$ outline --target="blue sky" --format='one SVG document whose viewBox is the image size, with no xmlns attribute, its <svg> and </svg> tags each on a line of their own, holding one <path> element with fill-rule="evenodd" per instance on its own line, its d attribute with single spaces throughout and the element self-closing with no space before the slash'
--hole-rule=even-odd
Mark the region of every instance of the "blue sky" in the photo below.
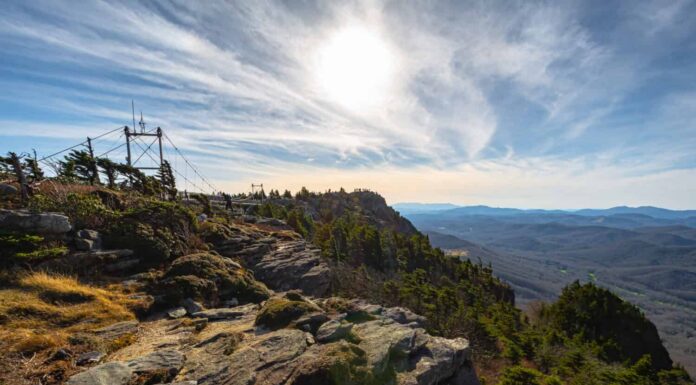
<svg viewBox="0 0 696 385">
<path fill-rule="evenodd" d="M 632 1 L 456 2 L 437 1 L 285 2 L 139 2 L 4 1 L 0 15 L 0 150 L 28 151 L 33 148 L 43 155 L 130 122 L 131 99 L 149 123 L 160 126 L 217 187 L 230 191 L 247 191 L 252 182 L 275 188 L 297 189 L 303 185 L 315 190 L 364 187 L 380 191 L 390 202 L 413 201 L 546 208 L 607 207 L 622 204 L 696 209 L 696 1 Z M 97 144 L 98 152 L 114 144 L 107 140 Z"/>
</svg>

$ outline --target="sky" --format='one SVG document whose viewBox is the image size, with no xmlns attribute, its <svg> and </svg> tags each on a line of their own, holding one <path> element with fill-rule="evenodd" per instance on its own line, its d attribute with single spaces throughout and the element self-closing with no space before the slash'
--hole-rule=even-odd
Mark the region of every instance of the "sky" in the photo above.
<svg viewBox="0 0 696 385">
<path fill-rule="evenodd" d="M 150 128 L 158 125 L 215 188 L 230 192 L 250 191 L 250 183 L 295 191 L 305 185 L 311 190 L 367 188 L 383 194 L 388 202 L 442 202 L 528 208 L 568 208 L 652 205 L 678 209 L 696 209 L 696 1 L 336 1 L 184 1 L 121 2 L 115 1 L 9 1 L 3 1 L 0 24 L 0 151 L 36 152 L 42 157 L 99 134 L 126 125 L 132 126 L 131 100 Z M 97 155 L 119 144 L 118 134 L 95 143 Z M 181 168 L 180 186 L 194 191 L 197 177 Z M 124 161 L 123 146 L 106 155 Z M 174 155 L 172 147 L 165 148 L 165 158 Z"/>
</svg>

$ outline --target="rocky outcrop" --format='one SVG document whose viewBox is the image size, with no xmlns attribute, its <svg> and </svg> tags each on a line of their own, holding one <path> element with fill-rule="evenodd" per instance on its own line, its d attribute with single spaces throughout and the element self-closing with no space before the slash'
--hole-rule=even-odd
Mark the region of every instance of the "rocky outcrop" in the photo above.
<svg viewBox="0 0 696 385">
<path fill-rule="evenodd" d="M 39 234 L 46 235 L 62 235 L 71 230 L 71 225 L 67 216 L 56 213 L 33 213 L 26 211 L 16 210 L 0 210 L 0 228 L 5 230 Z"/>
<path fill-rule="evenodd" d="M 355 310 L 367 314 L 364 309 L 373 311 L 370 317 L 358 317 L 363 321 L 348 321 L 354 318 L 325 307 L 320 309 L 316 304 L 325 304 L 326 300 L 312 300 L 292 293 L 270 299 L 279 303 L 304 302 L 314 313 L 293 316 L 285 328 L 270 330 L 264 325 L 255 325 L 263 306 L 249 305 L 228 309 L 212 309 L 192 314 L 193 319 L 165 319 L 141 323 L 138 327 L 136 342 L 111 355 L 109 361 L 72 377 L 68 385 L 124 384 L 139 376 L 153 379 L 153 372 L 172 383 L 191 381 L 198 385 L 274 385 L 337 384 L 454 385 L 477 385 L 478 381 L 472 368 L 468 341 L 462 338 L 452 339 L 431 336 L 409 317 L 395 319 L 387 315 L 400 313 L 399 308 L 368 307 L 369 304 L 354 305 Z M 194 326 L 203 317 L 210 317 L 202 329 Z M 130 328 L 123 324 L 113 328 L 112 332 Z M 315 328 L 306 327 L 311 319 L 318 324 Z"/>
<path fill-rule="evenodd" d="M 284 242 L 276 245 L 275 249 L 263 255 L 253 268 L 258 279 L 270 283 L 271 288 L 282 291 L 294 289 L 298 289 L 307 295 L 322 296 L 329 292 L 330 278 L 330 270 L 328 265 L 321 257 L 320 250 L 307 244 L 303 239 L 298 241 Z"/>
<path fill-rule="evenodd" d="M 184 355 L 178 351 L 172 350 L 164 350 L 156 352 L 124 362 L 116 361 L 107 363 L 93 367 L 72 377 L 67 381 L 66 385 L 126 385 L 134 383 L 151 383 L 150 380 L 154 379 L 167 381 L 175 377 L 184 364 Z"/>
<path fill-rule="evenodd" d="M 72 253 L 62 258 L 49 260 L 39 264 L 39 268 L 44 270 L 69 274 L 78 274 L 92 276 L 98 274 L 104 274 L 122 276 L 131 273 L 136 265 L 140 262 L 140 259 L 133 257 L 133 251 L 128 249 L 122 249 L 120 250 L 96 250 Z"/>
<path fill-rule="evenodd" d="M 215 306 L 226 300 L 235 299 L 243 303 L 253 302 L 257 303 L 269 297 L 268 289 L 255 279 L 252 273 L 231 259 L 212 253 L 197 253 L 178 258 L 171 265 L 164 274 L 163 279 L 154 286 L 153 290 L 161 295 L 168 304 L 178 304 L 187 299 L 204 301 L 208 306 Z"/>
<path fill-rule="evenodd" d="M 301 239 L 273 237 L 261 232 L 254 232 L 247 228 L 244 232 L 234 227 L 218 224 L 210 225 L 206 238 L 213 242 L 215 250 L 224 256 L 241 260 L 245 266 L 253 271 L 256 278 L 274 290 L 282 291 L 294 289 L 299 289 L 307 295 L 322 296 L 328 294 L 331 281 L 331 271 L 328 264 L 321 256 L 320 250 Z"/>
</svg>

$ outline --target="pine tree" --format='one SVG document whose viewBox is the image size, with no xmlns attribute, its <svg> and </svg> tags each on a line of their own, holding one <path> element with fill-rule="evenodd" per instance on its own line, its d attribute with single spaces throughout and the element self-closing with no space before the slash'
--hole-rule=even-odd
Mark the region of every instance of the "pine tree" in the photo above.
<svg viewBox="0 0 696 385">
<path fill-rule="evenodd" d="M 44 174 L 38 163 L 36 156 L 36 152 L 34 150 L 34 157 L 25 159 L 25 167 L 27 168 L 30 179 L 31 178 L 32 182 L 36 182 L 44 179 Z"/>
<path fill-rule="evenodd" d="M 168 199 L 170 200 L 174 200 L 177 194 L 176 183 L 170 163 L 166 160 L 164 160 L 158 172 L 157 176 Z"/>
<path fill-rule="evenodd" d="M 79 181 L 87 182 L 91 185 L 100 184 L 99 177 L 97 170 L 97 164 L 95 159 L 91 157 L 87 151 L 81 150 L 72 150 L 70 154 L 66 156 L 64 161 L 61 162 L 62 166 L 67 169 L 69 164 L 72 163 L 72 167 L 74 171 L 74 175 Z"/>
<path fill-rule="evenodd" d="M 112 189 L 116 187 L 117 169 L 117 164 L 109 159 L 107 158 L 97 158 L 96 163 L 103 171 L 107 179 L 108 187 Z"/>
<path fill-rule="evenodd" d="M 20 186 L 20 190 L 21 196 L 22 201 L 27 201 L 29 194 L 29 189 L 25 174 L 24 168 L 22 164 L 22 156 L 18 155 L 14 152 L 8 152 L 7 157 L 0 157 L 0 164 L 2 164 L 4 169 L 10 171 L 15 175 L 16 179 Z"/>
</svg>

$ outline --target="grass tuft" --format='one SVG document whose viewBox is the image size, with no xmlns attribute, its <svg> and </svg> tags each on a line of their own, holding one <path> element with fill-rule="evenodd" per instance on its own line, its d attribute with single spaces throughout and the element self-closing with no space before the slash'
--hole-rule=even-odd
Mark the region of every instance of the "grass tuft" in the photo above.
<svg viewBox="0 0 696 385">
<path fill-rule="evenodd" d="M 33 352 L 64 344 L 68 335 L 74 332 L 98 328 L 117 322 L 135 318 L 129 307 L 136 305 L 136 301 L 128 299 L 125 295 L 117 291 L 109 291 L 82 284 L 73 277 L 48 274 L 44 272 L 33 272 L 19 278 L 13 286 L 0 290 L 0 340 L 8 344 L 12 350 L 19 352 Z"/>
</svg>

